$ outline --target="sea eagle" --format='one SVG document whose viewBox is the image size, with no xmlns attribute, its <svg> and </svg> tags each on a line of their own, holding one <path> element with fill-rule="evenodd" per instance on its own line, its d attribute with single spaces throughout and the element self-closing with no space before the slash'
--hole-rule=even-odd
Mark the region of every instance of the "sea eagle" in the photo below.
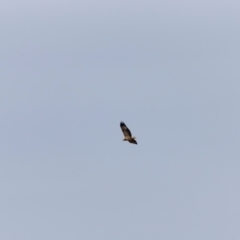
<svg viewBox="0 0 240 240">
<path fill-rule="evenodd" d="M 123 141 L 128 141 L 133 144 L 137 144 L 137 141 L 136 141 L 134 136 L 133 138 L 131 132 L 125 124 L 126 123 L 122 122 L 121 121 L 120 126 L 124 135 L 124 137 Z"/>
</svg>

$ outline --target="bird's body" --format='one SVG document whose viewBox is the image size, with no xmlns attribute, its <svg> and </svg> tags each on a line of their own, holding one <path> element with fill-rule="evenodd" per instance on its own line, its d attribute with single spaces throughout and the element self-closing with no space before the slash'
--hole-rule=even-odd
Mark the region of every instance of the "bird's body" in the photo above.
<svg viewBox="0 0 240 240">
<path fill-rule="evenodd" d="M 121 121 L 120 126 L 124 135 L 124 137 L 123 141 L 128 141 L 130 143 L 137 144 L 137 141 L 136 141 L 134 136 L 133 138 L 131 132 L 125 124 L 126 123 L 122 122 Z"/>
</svg>

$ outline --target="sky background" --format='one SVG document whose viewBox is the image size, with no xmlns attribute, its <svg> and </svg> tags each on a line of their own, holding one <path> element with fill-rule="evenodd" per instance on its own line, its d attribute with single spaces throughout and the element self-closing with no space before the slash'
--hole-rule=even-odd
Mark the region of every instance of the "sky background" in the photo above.
<svg viewBox="0 0 240 240">
<path fill-rule="evenodd" d="M 240 67 L 240 2 L 236 0 L 205 0 L 125 1 L 93 0 L 89 1 L 63 0 L 22 1 L 10 0 L 1 2 L 0 15 L 0 147 L 0 239 L 7 240 L 186 240 L 240 240 L 240 130 Z M 137 138 L 138 146 L 122 141 L 123 136 L 119 126 L 120 121 L 124 121 Z"/>
</svg>

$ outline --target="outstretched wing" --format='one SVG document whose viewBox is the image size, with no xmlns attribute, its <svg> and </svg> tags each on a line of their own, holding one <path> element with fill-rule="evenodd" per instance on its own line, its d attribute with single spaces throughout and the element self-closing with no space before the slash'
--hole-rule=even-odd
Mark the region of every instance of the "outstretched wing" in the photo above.
<svg viewBox="0 0 240 240">
<path fill-rule="evenodd" d="M 120 126 L 125 137 L 128 138 L 132 136 L 131 132 L 125 124 L 126 123 L 122 122 L 121 121 Z"/>
<path fill-rule="evenodd" d="M 130 143 L 137 144 L 137 141 L 133 138 L 129 140 Z"/>
</svg>

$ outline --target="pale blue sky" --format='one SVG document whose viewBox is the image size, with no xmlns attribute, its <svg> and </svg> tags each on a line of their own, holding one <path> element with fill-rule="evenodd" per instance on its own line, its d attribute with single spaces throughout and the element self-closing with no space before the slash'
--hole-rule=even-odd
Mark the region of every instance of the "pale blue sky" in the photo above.
<svg viewBox="0 0 240 240">
<path fill-rule="evenodd" d="M 0 187 L 1 191 L 0 218 L 0 239 L 7 240 L 202 240 L 240 240 L 240 167 L 239 138 L 240 108 L 240 26 L 240 1 L 175 1 L 95 1 L 21 1 L 3 1 L 0 11 L 0 27 L 1 31 L 0 46 L 0 146 Z M 137 138 L 138 146 L 122 141 L 123 136 L 119 126 L 120 121 L 124 121 Z"/>
</svg>

